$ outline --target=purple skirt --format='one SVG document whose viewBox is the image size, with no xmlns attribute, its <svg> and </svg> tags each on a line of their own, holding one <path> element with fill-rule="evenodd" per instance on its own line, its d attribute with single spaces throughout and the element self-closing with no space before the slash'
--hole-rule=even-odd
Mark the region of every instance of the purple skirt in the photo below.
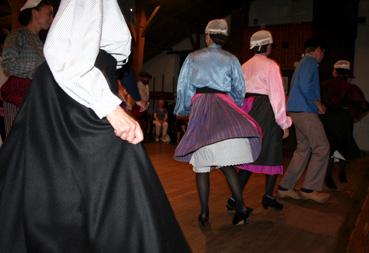
<svg viewBox="0 0 369 253">
<path fill-rule="evenodd" d="M 236 105 L 232 98 L 226 94 L 218 93 L 203 93 L 195 95 L 192 99 L 191 111 L 187 130 L 180 142 L 175 151 L 175 159 L 184 162 L 189 162 L 193 153 L 200 148 L 221 141 L 233 138 L 248 138 L 252 151 L 252 156 L 256 159 L 260 153 L 262 140 L 262 132 L 257 122 L 250 116 Z"/>
</svg>

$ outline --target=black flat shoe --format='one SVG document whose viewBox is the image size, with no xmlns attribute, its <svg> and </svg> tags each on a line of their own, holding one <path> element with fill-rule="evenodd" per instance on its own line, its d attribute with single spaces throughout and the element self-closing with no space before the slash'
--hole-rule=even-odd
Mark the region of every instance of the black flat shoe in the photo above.
<svg viewBox="0 0 369 253">
<path fill-rule="evenodd" d="M 334 181 L 332 177 L 327 177 L 325 178 L 325 182 L 326 186 L 330 189 L 329 190 L 333 191 L 337 191 L 338 189 L 338 188 Z"/>
<path fill-rule="evenodd" d="M 274 209 L 277 210 L 282 210 L 283 208 L 283 204 L 279 203 L 275 198 L 266 196 L 264 194 L 262 201 L 262 207 L 263 205 L 264 209 L 268 209 L 269 207 Z"/>
<path fill-rule="evenodd" d="M 208 215 L 204 216 L 205 215 L 200 214 L 198 218 L 199 224 L 199 225 L 201 228 L 205 228 L 210 227 L 209 219 Z"/>
<path fill-rule="evenodd" d="M 227 202 L 226 207 L 228 211 L 235 211 L 236 209 L 236 201 L 232 198 L 228 198 Z"/>
<path fill-rule="evenodd" d="M 252 208 L 246 208 L 246 211 L 242 213 L 236 213 L 233 218 L 232 220 L 232 224 L 235 225 L 248 224 L 248 219 L 251 214 L 253 210 Z"/>
</svg>

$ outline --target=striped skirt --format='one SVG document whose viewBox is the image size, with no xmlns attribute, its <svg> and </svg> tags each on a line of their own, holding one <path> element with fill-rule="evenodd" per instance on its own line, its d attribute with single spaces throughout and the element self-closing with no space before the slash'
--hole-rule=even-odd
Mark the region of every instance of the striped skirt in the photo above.
<svg viewBox="0 0 369 253">
<path fill-rule="evenodd" d="M 191 162 L 195 167 L 195 158 L 197 164 L 203 163 L 207 166 L 221 166 L 234 165 L 254 161 L 258 156 L 261 150 L 262 132 L 255 120 L 237 106 L 230 96 L 220 93 L 201 93 L 195 95 L 192 99 L 191 111 L 187 130 L 176 149 L 175 154 L 175 159 L 184 162 Z M 239 147 L 249 146 L 246 150 Z"/>
</svg>

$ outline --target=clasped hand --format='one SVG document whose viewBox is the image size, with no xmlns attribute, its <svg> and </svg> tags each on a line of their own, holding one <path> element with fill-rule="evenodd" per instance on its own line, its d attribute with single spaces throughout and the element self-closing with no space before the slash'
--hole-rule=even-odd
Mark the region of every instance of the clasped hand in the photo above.
<svg viewBox="0 0 369 253">
<path fill-rule="evenodd" d="M 114 111 L 107 115 L 107 119 L 114 129 L 114 132 L 116 136 L 133 144 L 137 144 L 143 140 L 143 133 L 140 126 L 137 121 L 136 121 L 130 116 L 119 106 L 114 110 Z"/>
</svg>

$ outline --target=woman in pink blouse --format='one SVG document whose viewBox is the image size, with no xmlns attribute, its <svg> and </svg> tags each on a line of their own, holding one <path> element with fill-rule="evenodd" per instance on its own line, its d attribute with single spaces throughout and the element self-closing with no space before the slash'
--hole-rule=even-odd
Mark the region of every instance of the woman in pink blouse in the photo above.
<svg viewBox="0 0 369 253">
<path fill-rule="evenodd" d="M 285 96 L 279 65 L 268 57 L 271 51 L 273 41 L 271 33 L 265 30 L 260 30 L 252 35 L 250 41 L 250 49 L 256 54 L 242 65 L 246 87 L 246 96 L 244 102 L 243 109 L 251 115 L 259 124 L 263 131 L 263 137 L 262 150 L 258 158 L 255 162 L 238 166 L 240 179 L 243 189 L 252 173 L 261 173 L 266 175 L 265 193 L 262 199 L 262 204 L 265 209 L 269 207 L 279 210 L 283 209 L 283 205 L 276 200 L 273 196 L 273 192 L 276 181 L 278 175 L 283 173 L 283 166 L 282 139 L 287 137 L 289 133 L 288 129 L 292 123 L 291 119 L 286 115 Z M 233 209 L 234 205 L 234 200 L 230 198 L 227 204 L 227 209 Z"/>
</svg>

